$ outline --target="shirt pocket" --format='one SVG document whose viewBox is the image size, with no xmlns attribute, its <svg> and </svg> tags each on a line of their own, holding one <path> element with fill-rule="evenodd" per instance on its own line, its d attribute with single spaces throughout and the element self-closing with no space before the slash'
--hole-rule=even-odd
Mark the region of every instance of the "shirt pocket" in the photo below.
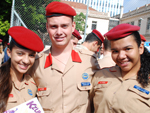
<svg viewBox="0 0 150 113">
<path fill-rule="evenodd" d="M 52 111 L 50 110 L 52 110 L 51 107 L 52 107 L 51 102 L 52 104 L 50 96 L 51 92 L 50 88 L 45 88 L 47 89 L 43 88 L 40 88 L 40 87 L 37 89 L 45 89 L 43 90 L 39 90 L 37 91 L 37 95 L 38 99 L 44 110 Z"/>
<path fill-rule="evenodd" d="M 8 103 L 17 103 L 17 99 L 14 95 L 13 97 L 9 97 L 8 99 Z"/>
<path fill-rule="evenodd" d="M 92 85 L 89 81 L 90 85 L 88 86 L 82 86 L 81 83 L 78 83 L 77 86 L 79 93 L 78 100 L 78 104 L 81 105 L 86 105 L 84 104 L 88 103 L 89 97 L 89 91 L 91 90 L 92 86 Z"/>
<path fill-rule="evenodd" d="M 128 90 L 136 94 L 134 97 L 135 98 L 146 105 L 150 107 L 150 91 L 146 89 L 143 90 L 146 91 L 144 90 L 149 91 L 149 94 L 145 93 L 147 92 L 143 92 L 135 88 L 133 87 L 135 86 L 132 86 L 128 88 Z"/>
</svg>

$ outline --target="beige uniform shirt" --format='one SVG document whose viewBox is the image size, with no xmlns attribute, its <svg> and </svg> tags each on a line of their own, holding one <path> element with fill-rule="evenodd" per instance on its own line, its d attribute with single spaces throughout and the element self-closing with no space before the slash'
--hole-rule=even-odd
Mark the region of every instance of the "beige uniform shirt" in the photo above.
<svg viewBox="0 0 150 113">
<path fill-rule="evenodd" d="M 8 110 L 25 102 L 35 97 L 36 95 L 37 88 L 34 81 L 29 75 L 25 75 L 24 78 L 24 79 L 21 84 L 20 88 L 17 87 L 15 82 L 12 83 L 12 90 L 10 94 L 9 95 L 8 101 L 7 105 L 6 110 Z"/>
<path fill-rule="evenodd" d="M 108 55 L 103 56 L 103 58 L 98 60 L 98 62 L 100 66 L 100 68 L 103 68 L 115 66 L 116 64 L 113 60 L 111 56 L 111 54 L 106 54 Z"/>
<path fill-rule="evenodd" d="M 81 49 L 89 50 L 90 51 L 88 48 L 82 45 L 78 45 L 74 48 Z"/>
<path fill-rule="evenodd" d="M 93 89 L 91 93 L 91 97 L 95 97 L 93 99 L 95 111 L 95 113 L 150 113 L 150 85 L 146 88 L 142 88 L 140 84 L 138 83 L 136 79 L 136 75 L 126 80 L 122 80 L 120 69 L 118 66 L 113 67 L 104 69 L 101 70 L 96 73 L 92 82 L 93 86 Z"/>
<path fill-rule="evenodd" d="M 67 64 L 66 65 L 64 72 L 61 72 L 58 67 L 54 60 L 52 59 L 51 52 L 50 54 L 48 49 L 48 51 L 39 54 L 39 58 L 37 59 L 36 60 L 34 66 L 32 70 L 34 70 L 34 79 L 38 87 L 38 90 L 37 95 L 40 102 L 45 112 L 46 113 L 90 113 L 89 98 L 89 91 L 92 87 L 91 83 L 91 79 L 95 71 L 99 70 L 99 66 L 95 56 L 91 54 L 91 53 L 87 51 L 81 50 L 77 52 L 73 49 Z"/>
</svg>

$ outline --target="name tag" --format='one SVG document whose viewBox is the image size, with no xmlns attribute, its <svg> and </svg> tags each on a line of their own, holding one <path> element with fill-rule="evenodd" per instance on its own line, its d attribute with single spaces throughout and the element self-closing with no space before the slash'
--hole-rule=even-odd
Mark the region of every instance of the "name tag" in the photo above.
<svg viewBox="0 0 150 113">
<path fill-rule="evenodd" d="M 98 84 L 107 84 L 109 82 L 107 81 L 99 81 Z"/>
<path fill-rule="evenodd" d="M 142 88 L 136 85 L 134 85 L 134 88 L 144 93 L 149 94 L 150 92 L 149 91 Z"/>
<path fill-rule="evenodd" d="M 47 88 L 45 87 L 43 88 L 38 88 L 38 91 L 46 91 Z"/>
<path fill-rule="evenodd" d="M 82 81 L 81 86 L 90 86 L 92 84 L 89 82 L 83 82 Z"/>
</svg>

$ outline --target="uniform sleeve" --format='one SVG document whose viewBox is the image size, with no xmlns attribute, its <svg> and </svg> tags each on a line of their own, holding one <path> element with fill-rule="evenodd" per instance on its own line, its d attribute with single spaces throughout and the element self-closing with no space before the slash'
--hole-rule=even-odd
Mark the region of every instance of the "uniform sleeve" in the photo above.
<svg viewBox="0 0 150 113">
<path fill-rule="evenodd" d="M 100 70 L 96 72 L 92 80 L 92 89 L 90 91 L 90 97 L 91 107 L 91 111 L 94 112 L 94 106 L 93 99 L 95 95 L 95 93 L 94 89 L 97 84 L 98 84 L 99 78 L 101 78 L 102 75 L 103 77 L 102 70 Z"/>
</svg>

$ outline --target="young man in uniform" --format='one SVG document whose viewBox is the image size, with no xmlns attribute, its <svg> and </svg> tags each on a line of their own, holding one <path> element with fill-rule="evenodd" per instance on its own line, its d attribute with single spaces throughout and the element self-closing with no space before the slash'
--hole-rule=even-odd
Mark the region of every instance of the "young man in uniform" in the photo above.
<svg viewBox="0 0 150 113">
<path fill-rule="evenodd" d="M 76 47 L 76 45 L 77 45 L 79 40 L 83 38 L 81 37 L 79 32 L 75 29 L 73 33 L 72 34 L 71 40 L 73 44 L 74 47 Z"/>
<path fill-rule="evenodd" d="M 103 43 L 103 58 L 98 60 L 100 67 L 100 68 L 104 68 L 109 67 L 117 65 L 116 64 L 113 60 L 111 56 L 111 46 L 110 41 L 105 38 L 104 42 Z"/>
<path fill-rule="evenodd" d="M 38 56 L 32 69 L 31 68 L 32 73 L 31 73 L 34 77 L 35 82 L 38 88 L 37 96 L 45 112 L 46 113 L 90 113 L 89 92 L 89 91 L 92 87 L 91 84 L 91 80 L 93 76 L 94 73 L 98 70 L 99 70 L 99 66 L 96 58 L 93 54 L 85 52 L 82 50 L 77 52 L 73 48 L 71 41 L 70 41 L 72 33 L 75 29 L 75 23 L 73 20 L 73 16 L 77 15 L 76 14 L 75 10 L 67 4 L 54 1 L 56 2 L 51 2 L 46 8 L 46 14 L 47 20 L 46 27 L 49 34 L 50 40 L 51 38 L 52 45 L 50 49 L 44 52 L 38 54 Z"/>
<path fill-rule="evenodd" d="M 82 45 L 77 46 L 78 49 L 84 49 L 97 53 L 97 52 L 100 48 L 104 40 L 104 38 L 98 30 L 94 29 L 91 33 L 88 34 L 85 40 Z"/>
</svg>

